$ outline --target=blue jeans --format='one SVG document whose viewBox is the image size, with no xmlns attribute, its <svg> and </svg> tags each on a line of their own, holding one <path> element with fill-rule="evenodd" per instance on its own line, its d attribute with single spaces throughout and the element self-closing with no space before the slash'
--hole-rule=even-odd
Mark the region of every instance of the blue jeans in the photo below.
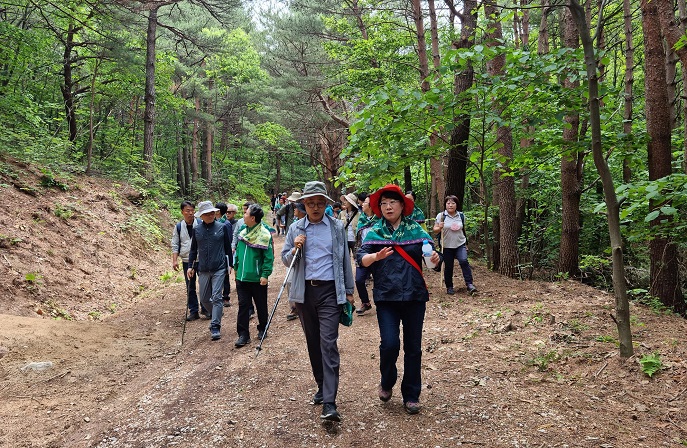
<svg viewBox="0 0 687 448">
<path fill-rule="evenodd" d="M 203 307 L 207 310 L 211 310 L 211 316 L 210 329 L 217 329 L 221 328 L 221 321 L 223 313 L 223 305 L 222 292 L 224 277 L 226 274 L 226 269 L 222 269 L 212 272 L 198 272 L 200 300 Z"/>
<path fill-rule="evenodd" d="M 368 293 L 366 285 L 366 281 L 370 274 L 370 270 L 365 267 L 359 266 L 356 267 L 355 280 L 355 284 L 360 298 L 362 303 L 370 303 L 369 293 Z"/>
<path fill-rule="evenodd" d="M 473 283 L 473 278 L 471 268 L 468 261 L 468 257 L 466 245 L 464 244 L 456 248 L 443 248 L 444 264 L 444 277 L 446 288 L 453 288 L 453 276 L 454 260 L 458 259 L 462 272 L 464 280 L 466 285 Z"/>
<path fill-rule="evenodd" d="M 190 314 L 199 313 L 199 303 L 196 290 L 197 278 L 195 275 L 193 279 L 189 279 L 187 275 L 187 271 L 190 266 L 190 262 L 182 262 L 182 266 L 184 278 L 186 284 L 187 290 L 187 303 L 188 309 Z"/>
<path fill-rule="evenodd" d="M 380 333 L 380 359 L 381 387 L 385 390 L 392 390 L 397 380 L 398 372 L 396 363 L 400 350 L 400 325 L 402 322 L 403 330 L 404 373 L 401 385 L 401 391 L 404 403 L 411 401 L 419 401 L 421 385 L 422 332 L 426 307 L 426 302 L 414 301 L 394 302 L 376 301 L 377 317 Z"/>
</svg>

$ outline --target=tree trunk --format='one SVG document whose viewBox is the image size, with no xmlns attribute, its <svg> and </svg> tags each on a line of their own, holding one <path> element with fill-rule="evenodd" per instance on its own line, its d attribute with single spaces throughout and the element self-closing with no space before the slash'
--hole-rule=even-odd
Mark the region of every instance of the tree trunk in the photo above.
<svg viewBox="0 0 687 448">
<path fill-rule="evenodd" d="M 214 103 L 212 99 L 214 84 L 213 79 L 208 79 L 208 87 L 209 91 L 207 100 L 206 101 L 206 110 L 207 118 L 205 121 L 205 136 L 203 173 L 209 187 L 212 185 L 212 154 L 214 138 Z"/>
<path fill-rule="evenodd" d="M 623 132 L 627 135 L 632 135 L 633 107 L 633 89 L 634 53 L 633 34 L 632 13 L 631 0 L 623 0 L 624 18 L 625 46 L 625 67 L 624 90 Z M 633 151 L 631 147 L 631 143 L 628 143 L 625 149 L 627 154 L 623 160 L 623 179 L 624 183 L 630 183 L 632 176 L 629 154 Z"/>
<path fill-rule="evenodd" d="M 63 54 L 63 84 L 61 87 L 69 133 L 69 142 L 75 143 L 77 136 L 77 125 L 73 91 L 74 85 L 72 73 L 72 53 L 76 31 L 72 23 L 70 22 L 63 42 L 65 46 Z"/>
<path fill-rule="evenodd" d="M 656 180 L 670 175 L 672 171 L 671 136 L 671 129 L 669 101 L 669 90 L 666 83 L 665 52 L 662 44 L 660 24 L 655 2 L 643 0 L 639 3 L 642 10 L 642 22 L 644 37 L 645 67 L 645 91 L 647 132 L 649 137 L 648 150 L 649 180 Z M 660 299 L 662 303 L 676 312 L 685 315 L 685 302 L 680 289 L 677 247 L 673 242 L 664 237 L 657 236 L 650 241 L 651 277 L 650 294 Z M 651 200 L 649 206 L 651 211 L 656 210 L 667 204 L 659 201 Z M 650 223 L 652 227 L 660 226 L 660 220 L 671 219 L 660 215 Z"/>
<path fill-rule="evenodd" d="M 153 177 L 154 134 L 155 116 L 155 71 L 156 47 L 157 7 L 153 7 L 149 12 L 147 33 L 146 40 L 146 68 L 145 97 L 143 152 L 144 165 L 143 168 L 143 174 L 146 179 L 150 181 Z"/>
<path fill-rule="evenodd" d="M 470 132 L 470 116 L 466 114 L 455 116 L 454 121 L 455 126 L 451 134 L 448 155 L 446 183 L 445 193 L 456 195 L 458 199 L 457 210 L 464 210 L 464 204 L 468 155 L 468 144 Z M 465 0 L 462 14 L 458 15 L 461 21 L 461 30 L 460 39 L 452 42 L 453 49 L 470 48 L 474 42 L 475 33 L 477 21 L 476 0 Z M 474 77 L 474 68 L 470 64 L 465 70 L 454 75 L 454 93 L 457 97 L 472 87 Z"/>
<path fill-rule="evenodd" d="M 575 113 L 564 117 L 563 140 L 566 144 L 561 158 L 561 191 L 562 199 L 561 222 L 561 237 L 559 249 L 559 272 L 567 273 L 570 277 L 575 278 L 579 277 L 579 246 L 580 224 L 580 207 L 582 171 L 578 155 L 577 144 L 579 137 L 579 125 L 580 121 L 579 114 Z M 564 10 L 564 18 L 563 37 L 565 47 L 575 49 L 579 48 L 579 38 L 576 26 L 569 10 Z M 566 78 L 563 82 L 565 89 L 574 89 L 579 87 L 579 82 Z"/>
<path fill-rule="evenodd" d="M 499 126 L 497 130 L 497 148 L 501 160 L 501 165 L 494 173 L 494 190 L 497 191 L 499 211 L 498 217 L 499 231 L 499 262 L 498 273 L 510 277 L 514 277 L 517 269 L 518 261 L 516 218 L 515 207 L 515 182 L 514 177 L 510 175 L 510 166 L 513 156 L 513 141 L 511 128 L 506 126 Z M 485 13 L 490 20 L 489 27 L 491 31 L 488 38 L 487 45 L 499 45 L 503 37 L 501 26 L 498 16 L 496 6 L 493 0 L 488 0 L 485 4 Z M 500 77 L 504 75 L 505 54 L 500 54 L 487 62 L 487 69 L 490 76 L 495 77 Z M 492 113 L 500 117 L 503 113 L 503 107 L 499 105 L 499 101 L 495 99 Z"/>
<path fill-rule="evenodd" d="M 193 120 L 192 138 L 191 147 L 191 160 L 190 160 L 192 176 L 192 181 L 194 185 L 197 182 L 199 177 L 198 160 L 198 151 L 200 138 L 199 137 L 200 123 L 200 119 L 198 118 L 200 111 L 200 98 L 196 96 L 194 100 L 195 108 L 195 116 Z"/>
<path fill-rule="evenodd" d="M 569 0 L 569 6 L 576 24 L 583 45 L 588 86 L 593 158 L 602 183 L 605 201 L 607 208 L 607 216 L 612 255 L 614 292 L 616 301 L 616 312 L 615 321 L 617 325 L 619 335 L 620 355 L 627 358 L 633 355 L 632 337 L 630 325 L 630 317 L 624 266 L 624 260 L 620 222 L 619 205 L 616 194 L 612 175 L 603 153 L 602 142 L 598 79 L 597 74 L 596 55 L 589 29 L 585 9 L 579 4 L 578 0 Z"/>
</svg>

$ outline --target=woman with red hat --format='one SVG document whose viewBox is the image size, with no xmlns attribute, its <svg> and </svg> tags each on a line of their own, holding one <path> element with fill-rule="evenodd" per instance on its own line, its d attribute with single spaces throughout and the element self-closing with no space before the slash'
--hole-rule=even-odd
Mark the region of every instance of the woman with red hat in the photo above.
<svg viewBox="0 0 687 448">
<path fill-rule="evenodd" d="M 357 253 L 357 262 L 364 267 L 370 267 L 375 283 L 373 297 L 377 310 L 377 316 L 380 333 L 380 367 L 381 379 L 377 394 L 383 402 L 389 401 L 398 375 L 396 364 L 400 350 L 400 325 L 403 325 L 404 370 L 401 388 L 405 411 L 410 414 L 420 413 L 422 334 L 426 304 L 429 299 L 429 293 L 422 272 L 422 245 L 426 242 L 433 246 L 433 240 L 420 225 L 408 217 L 413 213 L 414 201 L 404 195 L 397 185 L 387 185 L 370 196 L 370 206 L 375 215 L 381 218 L 371 228 Z M 434 250 L 430 259 L 435 264 L 440 261 L 440 255 Z"/>
</svg>

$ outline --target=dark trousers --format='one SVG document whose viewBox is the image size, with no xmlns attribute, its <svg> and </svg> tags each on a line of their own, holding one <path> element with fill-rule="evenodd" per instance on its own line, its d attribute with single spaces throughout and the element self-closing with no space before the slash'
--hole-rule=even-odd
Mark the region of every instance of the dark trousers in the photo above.
<svg viewBox="0 0 687 448">
<path fill-rule="evenodd" d="M 400 350 L 400 326 L 402 323 L 403 331 L 404 371 L 401 387 L 401 391 L 404 403 L 410 401 L 418 401 L 421 389 L 422 332 L 426 307 L 426 302 L 414 301 L 392 302 L 376 301 L 377 318 L 380 332 L 380 359 L 381 387 L 386 390 L 392 390 L 397 380 L 398 372 L 396 363 Z"/>
<path fill-rule="evenodd" d="M 188 262 L 182 262 L 182 266 L 184 278 L 187 289 L 187 303 L 188 309 L 190 314 L 199 313 L 199 302 L 197 294 L 197 275 L 192 278 L 194 279 L 189 279 L 187 275 L 187 271 L 190 266 Z"/>
<path fill-rule="evenodd" d="M 369 293 L 368 293 L 366 285 L 366 281 L 369 277 L 371 272 L 368 268 L 360 266 L 356 267 L 355 283 L 358 293 L 362 303 L 370 303 Z"/>
<path fill-rule="evenodd" d="M 453 288 L 453 276 L 454 260 L 458 259 L 466 285 L 473 283 L 473 278 L 471 268 L 468 261 L 466 245 L 462 245 L 457 248 L 443 248 L 444 266 L 444 277 L 446 288 Z"/>
<path fill-rule="evenodd" d="M 230 280 L 229 271 L 227 271 L 227 274 L 224 279 L 223 286 L 223 290 L 222 297 L 223 295 L 223 300 L 229 300 L 229 296 L 231 291 Z"/>
<path fill-rule="evenodd" d="M 236 289 L 238 297 L 239 306 L 237 318 L 237 333 L 240 335 L 250 335 L 249 326 L 249 316 L 253 301 L 255 304 L 255 309 L 257 310 L 258 320 L 257 330 L 260 332 L 264 330 L 268 319 L 267 292 L 267 285 L 260 285 L 259 282 L 247 282 L 236 280 Z"/>
<path fill-rule="evenodd" d="M 339 323 L 341 308 L 337 303 L 335 284 L 333 280 L 321 286 L 312 286 L 306 282 L 304 304 L 296 303 L 299 317 L 305 335 L 311 367 L 315 381 L 323 394 L 323 402 L 328 403 L 335 403 L 338 389 L 340 357 L 337 342 L 339 330 Z"/>
</svg>

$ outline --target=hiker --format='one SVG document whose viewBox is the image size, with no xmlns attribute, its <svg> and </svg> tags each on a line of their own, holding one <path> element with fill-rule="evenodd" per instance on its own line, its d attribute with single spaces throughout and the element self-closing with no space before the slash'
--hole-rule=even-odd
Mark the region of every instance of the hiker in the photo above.
<svg viewBox="0 0 687 448">
<path fill-rule="evenodd" d="M 298 221 L 306 216 L 306 210 L 304 205 L 300 202 L 294 202 L 294 222 Z M 297 310 L 293 302 L 289 302 L 290 307 L 290 311 L 287 315 L 285 320 L 289 321 L 298 319 L 298 315 Z M 286 284 L 287 298 L 290 290 L 291 278 L 288 278 Z M 292 275 L 288 276 L 292 278 Z"/>
<path fill-rule="evenodd" d="M 279 196 L 275 202 L 273 209 L 274 218 L 273 219 L 273 224 L 277 231 L 277 235 L 284 233 L 285 235 L 285 230 L 282 225 L 281 217 L 277 216 L 277 212 L 283 207 L 285 206 L 285 197 Z"/>
<path fill-rule="evenodd" d="M 214 207 L 218 209 L 215 213 L 215 217 L 218 222 L 223 223 L 227 220 L 226 216 L 226 213 L 228 208 L 227 204 L 223 202 L 217 202 Z"/>
<path fill-rule="evenodd" d="M 359 212 L 357 202 L 357 197 L 354 193 L 350 193 L 341 196 L 341 202 L 343 210 L 339 213 L 339 217 L 344 223 L 344 227 L 347 233 L 348 245 L 352 257 L 354 256 L 355 240 L 357 225 L 359 218 Z"/>
<path fill-rule="evenodd" d="M 289 267 L 298 249 L 302 249 L 302 255 L 295 265 L 288 301 L 295 304 L 305 336 L 312 372 L 318 389 L 311 401 L 315 404 L 323 404 L 321 419 L 338 422 L 341 418 L 336 406 L 336 398 L 338 389 L 340 357 L 337 342 L 339 330 L 339 321 L 343 305 L 347 300 L 353 304 L 354 282 L 343 222 L 324 214 L 327 201 L 333 202 L 326 192 L 324 183 L 316 181 L 306 182 L 301 198 L 306 210 L 306 217 L 295 222 L 289 227 L 281 255 L 284 264 Z"/>
<path fill-rule="evenodd" d="M 410 217 L 415 221 L 428 233 L 428 230 L 425 222 L 426 220 L 425 215 L 421 208 L 415 204 L 414 206 L 413 212 Z M 415 203 L 416 199 L 415 193 L 411 190 L 406 192 L 406 197 L 412 199 Z"/>
<path fill-rule="evenodd" d="M 238 235 L 243 226 L 245 225 L 243 216 L 237 220 L 233 227 L 232 252 L 231 258 L 233 259 L 235 254 L 236 248 L 238 241 Z M 242 206 L 244 216 L 248 208 L 253 204 L 251 201 L 246 201 Z M 255 311 L 253 304 L 251 300 L 250 305 L 249 318 L 251 319 L 254 317 Z"/>
<path fill-rule="evenodd" d="M 227 216 L 227 221 L 228 221 L 232 224 L 232 228 L 238 221 L 235 217 L 238 210 L 236 205 L 231 203 L 227 205 L 226 218 Z"/>
<path fill-rule="evenodd" d="M 423 324 L 429 293 L 421 271 L 423 241 L 432 241 L 431 237 L 414 221 L 408 217 L 413 212 L 414 202 L 405 196 L 399 186 L 389 184 L 370 195 L 370 208 L 379 219 L 370 229 L 356 255 L 359 265 L 370 268 L 375 282 L 373 293 L 380 335 L 380 367 L 381 379 L 378 389 L 378 397 L 384 402 L 390 401 L 398 374 L 396 363 L 400 350 L 400 324 L 403 329 L 404 365 L 401 392 L 405 411 L 410 414 L 420 413 L 422 338 Z M 430 260 L 438 264 L 441 256 L 433 250 Z"/>
<path fill-rule="evenodd" d="M 228 269 L 231 255 L 232 235 L 230 228 L 215 220 L 216 209 L 210 201 L 204 201 L 198 204 L 198 211 L 194 214 L 203 221 L 196 226 L 192 240 L 189 258 L 191 265 L 186 273 L 192 278 L 198 273 L 200 300 L 206 310 L 211 310 L 210 332 L 212 341 L 221 339 L 221 321 L 223 313 L 222 290 L 224 277 Z"/>
<path fill-rule="evenodd" d="M 217 202 L 215 206 L 218 210 L 215 214 L 215 219 L 219 222 L 229 227 L 229 231 L 232 235 L 233 239 L 233 223 L 229 220 L 228 216 L 228 204 L 221 202 Z M 223 288 L 222 292 L 223 306 L 228 307 L 231 305 L 230 300 L 230 293 L 231 289 L 230 280 L 230 268 L 228 268 L 225 277 L 223 281 Z"/>
<path fill-rule="evenodd" d="M 464 213 L 457 211 L 458 198 L 454 195 L 450 195 L 445 198 L 445 211 L 437 215 L 433 231 L 440 234 L 440 243 L 442 250 L 444 262 L 444 279 L 447 290 L 447 294 L 451 295 L 455 294 L 453 283 L 453 276 L 454 260 L 458 259 L 466 286 L 469 294 L 477 293 L 477 289 L 473 283 L 473 277 L 471 267 L 468 261 L 467 244 L 467 240 L 464 228 L 465 224 Z"/>
<path fill-rule="evenodd" d="M 300 200 L 301 196 L 301 192 L 295 191 L 285 200 L 289 201 L 277 211 L 277 216 L 279 220 L 280 218 L 283 225 L 283 233 L 287 232 L 294 220 L 294 203 Z"/>
<path fill-rule="evenodd" d="M 171 244 L 172 250 L 172 266 L 175 271 L 179 271 L 179 258 L 181 258 L 184 278 L 187 290 L 187 301 L 188 313 L 185 321 L 193 321 L 199 319 L 199 303 L 197 295 L 197 288 L 196 279 L 188 277 L 187 272 L 189 265 L 189 256 L 194 230 L 199 221 L 194 217 L 195 208 L 194 204 L 189 201 L 183 201 L 180 205 L 180 209 L 182 213 L 183 219 L 176 224 L 172 236 Z M 207 316 L 210 314 L 202 307 L 203 316 Z"/>
<path fill-rule="evenodd" d="M 362 315 L 372 308 L 372 307 L 367 289 L 366 282 L 370 276 L 370 269 L 361 265 L 356 263 L 355 283 L 361 302 L 361 307 L 355 310 L 358 315 Z M 362 212 L 358 220 L 356 232 L 356 251 L 360 247 L 371 227 L 378 220 L 370 208 L 370 199 L 367 195 L 362 205 Z"/>
<path fill-rule="evenodd" d="M 272 235 L 262 223 L 264 212 L 259 204 L 253 204 L 245 211 L 244 220 L 245 225 L 239 233 L 234 262 L 236 285 L 239 303 L 237 319 L 237 328 L 238 338 L 235 343 L 236 348 L 242 347 L 250 343 L 249 318 L 250 304 L 254 303 L 258 318 L 258 339 L 263 339 L 263 333 L 266 327 L 268 316 L 267 295 L 268 277 L 272 273 L 274 258 Z"/>
</svg>

